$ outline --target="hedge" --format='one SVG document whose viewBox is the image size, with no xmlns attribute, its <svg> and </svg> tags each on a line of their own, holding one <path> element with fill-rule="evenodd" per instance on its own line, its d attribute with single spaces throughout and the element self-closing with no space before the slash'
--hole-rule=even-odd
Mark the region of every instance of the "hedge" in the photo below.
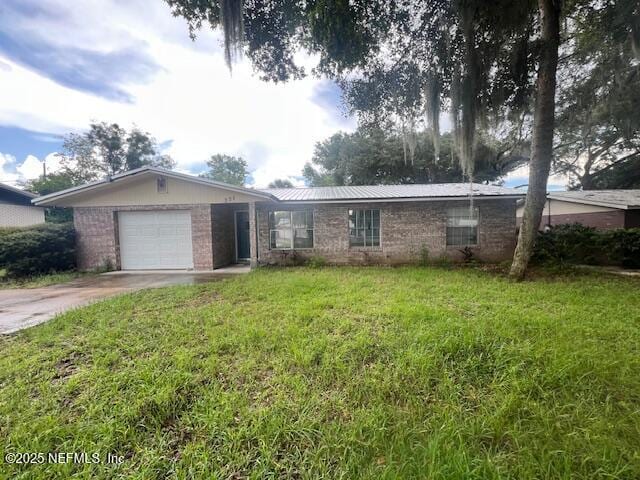
<svg viewBox="0 0 640 480">
<path fill-rule="evenodd" d="M 5 275 L 12 278 L 25 277 L 45 273 L 67 271 L 75 268 L 75 232 L 72 224 L 66 223 L 64 224 L 45 224 L 0 235 L 0 269 L 6 270 Z"/>
<path fill-rule="evenodd" d="M 552 263 L 557 264 L 567 263 L 574 264 L 609 265 L 616 265 L 631 268 L 640 268 L 640 228 L 601 231 L 578 224 L 565 224 L 551 227 L 547 232 L 540 232 L 537 239 L 533 258 L 534 262 L 546 264 Z"/>
</svg>

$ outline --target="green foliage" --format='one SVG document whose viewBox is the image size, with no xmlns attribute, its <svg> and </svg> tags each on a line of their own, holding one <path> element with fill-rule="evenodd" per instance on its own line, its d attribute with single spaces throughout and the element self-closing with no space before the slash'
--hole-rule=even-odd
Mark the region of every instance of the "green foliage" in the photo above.
<svg viewBox="0 0 640 480">
<path fill-rule="evenodd" d="M 640 268 L 640 228 L 635 228 L 631 229 L 619 229 L 603 232 L 600 234 L 600 243 L 605 250 L 611 262 L 629 268 Z"/>
<path fill-rule="evenodd" d="M 571 19 L 571 42 L 567 42 L 559 70 L 559 96 L 554 170 L 560 173 L 568 175 L 574 188 L 593 189 L 640 188 L 640 75 L 632 43 L 630 19 L 640 19 L 640 2 L 622 0 L 603 3 L 594 9 L 591 5 L 576 9 Z"/>
<path fill-rule="evenodd" d="M 149 290 L 120 296 L 63 314 L 50 321 L 11 336 L 0 336 L 0 455 L 16 452 L 107 452 L 125 456 L 123 464 L 91 463 L 0 464 L 0 477 L 10 479 L 231 479 L 546 479 L 640 478 L 638 399 L 640 395 L 640 299 L 637 280 L 581 274 L 519 283 L 471 269 L 371 268 L 265 269 L 218 282 Z"/>
<path fill-rule="evenodd" d="M 0 237 L 1 237 L 15 233 L 24 230 L 24 227 L 0 227 Z"/>
<path fill-rule="evenodd" d="M 319 268 L 323 267 L 327 265 L 327 262 L 325 258 L 319 255 L 315 255 L 311 257 L 307 261 L 306 265 L 311 268 Z"/>
<path fill-rule="evenodd" d="M 75 232 L 72 224 L 46 224 L 24 229 L 0 236 L 0 267 L 6 270 L 6 275 L 11 278 L 26 277 L 44 273 L 59 272 L 73 269 L 75 265 Z"/>
<path fill-rule="evenodd" d="M 25 188 L 30 191 L 38 194 L 42 196 L 70 188 L 77 185 L 74 175 L 73 175 L 66 171 L 62 171 L 60 172 L 50 173 L 46 175 L 46 177 L 41 176 L 36 179 L 30 180 L 25 184 Z"/>
<path fill-rule="evenodd" d="M 68 170 L 47 174 L 45 178 L 42 174 L 39 178 L 28 181 L 25 185 L 26 189 L 42 196 L 46 195 L 73 187 L 79 184 L 79 180 L 74 173 L 70 173 Z M 73 212 L 71 208 L 49 207 L 45 209 L 45 221 L 53 223 L 64 223 L 73 221 Z"/>
<path fill-rule="evenodd" d="M 244 186 L 244 185 L 249 174 L 246 161 L 242 158 L 223 154 L 212 155 L 207 162 L 209 170 L 199 176 L 231 185 Z"/>
<path fill-rule="evenodd" d="M 303 175 L 309 185 L 315 186 L 453 182 L 464 181 L 463 172 L 454 158 L 454 148 L 452 136 L 447 133 L 441 136 L 439 156 L 436 160 L 432 143 L 426 133 L 420 133 L 417 139 L 413 162 L 404 161 L 402 136 L 377 129 L 360 128 L 354 133 L 338 133 L 317 144 L 312 162 L 304 166 Z M 494 181 L 526 162 L 527 158 L 520 155 L 504 155 L 496 141 L 483 135 L 475 149 L 476 161 L 474 181 Z"/>
<path fill-rule="evenodd" d="M 39 274 L 27 277 L 13 278 L 9 278 L 3 277 L 3 273 L 0 269 L 0 289 L 24 289 L 39 288 L 66 283 L 81 277 L 91 276 L 93 272 L 88 272 L 68 271 L 59 273 Z"/>
<path fill-rule="evenodd" d="M 535 247 L 533 261 L 542 264 L 554 264 L 560 266 L 572 264 L 619 265 L 631 268 L 640 268 L 640 229 L 621 229 L 601 231 L 575 223 L 563 225 L 553 226 L 546 232 L 539 233 Z"/>
<path fill-rule="evenodd" d="M 465 173 L 472 172 L 477 123 L 484 120 L 489 113 L 512 114 L 523 109 L 529 98 L 532 67 L 536 60 L 529 47 L 536 9 L 534 1 L 515 2 L 504 0 L 494 2 L 418 1 L 398 2 L 359 0 L 292 2 L 244 2 L 241 8 L 229 2 L 217 2 L 185 0 L 166 0 L 174 15 L 186 18 L 192 35 L 204 25 L 223 28 L 226 53 L 242 48 L 255 67 L 266 79 L 281 81 L 304 76 L 306 70 L 296 62 L 295 52 L 302 48 L 320 59 L 314 71 L 340 81 L 349 107 L 360 115 L 362 121 L 379 125 L 386 121 L 403 130 L 405 145 L 412 149 L 409 139 L 415 135 L 414 126 L 421 122 L 426 108 L 432 121 L 428 122 L 435 146 L 439 135 L 437 122 L 433 121 L 442 104 L 450 104 L 457 147 L 457 158 L 463 159 Z"/>
<path fill-rule="evenodd" d="M 147 165 L 171 169 L 176 163 L 168 156 L 160 153 L 156 140 L 148 133 L 135 128 L 129 131 L 116 124 L 100 123 L 91 123 L 88 131 L 81 133 L 73 133 L 66 136 L 63 145 L 62 161 L 63 173 L 71 178 L 74 185 L 96 180 L 108 175 L 112 175 Z"/>
<path fill-rule="evenodd" d="M 293 188 L 294 186 L 290 180 L 286 179 L 277 179 L 269 183 L 268 188 Z"/>
</svg>

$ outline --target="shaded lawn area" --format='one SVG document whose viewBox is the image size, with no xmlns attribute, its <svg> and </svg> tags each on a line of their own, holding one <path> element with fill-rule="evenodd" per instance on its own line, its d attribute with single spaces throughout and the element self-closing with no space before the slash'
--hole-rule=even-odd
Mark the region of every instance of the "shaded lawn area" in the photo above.
<svg viewBox="0 0 640 480">
<path fill-rule="evenodd" d="M 0 269 L 0 289 L 33 288 L 39 288 L 58 284 L 65 283 L 78 278 L 89 275 L 93 275 L 95 273 L 73 271 L 54 273 L 45 274 L 19 279 L 7 278 L 5 270 Z"/>
<path fill-rule="evenodd" d="M 0 476 L 28 479 L 63 478 L 231 478 L 640 478 L 640 281 L 589 274 L 514 284 L 497 275 L 474 270 L 372 268 L 264 269 L 242 277 L 204 285 L 172 287 L 129 294 L 62 315 L 55 320 L 0 341 L 0 452 L 80 452 L 124 455 L 124 464 L 9 465 L 0 461 Z"/>
</svg>

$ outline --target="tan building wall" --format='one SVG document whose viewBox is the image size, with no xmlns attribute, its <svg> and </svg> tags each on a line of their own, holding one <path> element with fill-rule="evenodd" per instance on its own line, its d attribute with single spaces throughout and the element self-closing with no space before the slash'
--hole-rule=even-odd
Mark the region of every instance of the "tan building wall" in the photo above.
<svg viewBox="0 0 640 480">
<path fill-rule="evenodd" d="M 550 210 L 552 215 L 558 215 L 579 214 L 592 213 L 616 211 L 617 209 L 606 207 L 563 201 L 552 199 L 548 199 L 545 204 L 543 215 L 548 216 Z M 521 219 L 524 209 L 523 204 L 517 208 L 517 217 Z"/>
<path fill-rule="evenodd" d="M 38 207 L 7 204 L 0 204 L 0 227 L 26 227 L 41 224 L 45 222 L 44 212 L 44 208 Z"/>
<path fill-rule="evenodd" d="M 170 177 L 165 177 L 167 186 L 166 193 L 159 193 L 157 189 L 157 179 L 162 176 L 155 173 L 121 179 L 111 185 L 101 186 L 95 189 L 74 195 L 73 199 L 62 198 L 56 201 L 57 206 L 85 207 L 128 206 L 175 205 L 186 205 L 224 203 L 244 203 L 263 199 L 263 197 L 255 197 L 246 194 L 223 189 Z"/>
</svg>

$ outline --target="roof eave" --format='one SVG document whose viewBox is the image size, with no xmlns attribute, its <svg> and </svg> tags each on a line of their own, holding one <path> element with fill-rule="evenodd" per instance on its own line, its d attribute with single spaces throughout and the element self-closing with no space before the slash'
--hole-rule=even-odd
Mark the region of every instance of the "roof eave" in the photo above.
<svg viewBox="0 0 640 480">
<path fill-rule="evenodd" d="M 560 201 L 565 201 L 570 203 L 574 203 L 605 207 L 610 208 L 626 210 L 631 209 L 639 209 L 640 205 L 635 205 L 619 204 L 608 202 L 593 200 L 589 200 L 559 196 L 550 194 L 548 197 L 550 199 Z"/>
<path fill-rule="evenodd" d="M 304 204 L 327 203 L 379 203 L 423 201 L 437 201 L 466 200 L 471 197 L 467 196 L 450 196 L 428 197 L 387 197 L 339 199 L 315 199 L 311 200 L 297 199 L 280 199 L 279 202 L 285 204 Z M 504 195 L 474 195 L 472 199 L 519 199 L 524 198 L 525 194 L 508 194 Z"/>
<path fill-rule="evenodd" d="M 269 200 L 278 201 L 276 197 L 270 194 L 242 187 L 238 187 L 220 182 L 204 179 L 190 175 L 154 167 L 140 167 L 140 168 L 117 174 L 107 178 L 39 197 L 35 198 L 31 201 L 34 205 L 46 206 L 55 204 L 55 201 L 74 195 L 87 192 L 92 190 L 118 181 L 123 178 L 134 176 L 138 174 L 150 172 L 183 180 L 224 189 L 238 193 L 242 193 L 259 197 Z"/>
</svg>

